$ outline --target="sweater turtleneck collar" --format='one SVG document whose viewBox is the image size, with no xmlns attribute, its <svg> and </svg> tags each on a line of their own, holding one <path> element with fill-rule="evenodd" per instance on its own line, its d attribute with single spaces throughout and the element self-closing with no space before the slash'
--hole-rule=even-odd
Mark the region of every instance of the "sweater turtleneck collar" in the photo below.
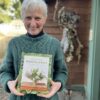
<svg viewBox="0 0 100 100">
<path fill-rule="evenodd" d="M 25 34 L 28 36 L 34 38 L 42 36 L 44 34 L 43 29 L 39 34 L 35 35 L 31 35 L 30 33 Z"/>
</svg>

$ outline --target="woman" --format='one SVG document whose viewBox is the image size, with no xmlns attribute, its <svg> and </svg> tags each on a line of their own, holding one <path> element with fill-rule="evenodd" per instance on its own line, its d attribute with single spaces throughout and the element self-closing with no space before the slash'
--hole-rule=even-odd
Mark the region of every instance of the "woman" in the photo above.
<svg viewBox="0 0 100 100">
<path fill-rule="evenodd" d="M 23 4 L 22 2 L 22 7 L 21 14 L 23 22 L 27 31 L 27 33 L 18 37 L 13 38 L 10 42 L 9 42 L 7 51 L 5 57 L 5 58 L 1 66 L 0 73 L 0 82 L 6 91 L 11 93 L 9 100 L 59 100 L 58 97 L 57 92 L 63 89 L 65 85 L 67 77 L 67 73 L 66 66 L 64 59 L 64 56 L 62 50 L 60 46 L 60 42 L 58 40 L 42 31 L 45 24 L 47 17 L 47 7 L 46 3 L 42 0 L 24 0 Z M 34 94 L 30 94 L 24 95 L 26 94 L 21 93 L 16 90 L 17 78 L 19 71 L 20 68 L 19 68 L 21 61 L 21 56 L 22 52 L 29 53 L 37 53 L 48 54 L 52 55 L 52 75 L 51 88 L 48 94 L 45 95 L 41 94 L 36 95 Z"/>
</svg>

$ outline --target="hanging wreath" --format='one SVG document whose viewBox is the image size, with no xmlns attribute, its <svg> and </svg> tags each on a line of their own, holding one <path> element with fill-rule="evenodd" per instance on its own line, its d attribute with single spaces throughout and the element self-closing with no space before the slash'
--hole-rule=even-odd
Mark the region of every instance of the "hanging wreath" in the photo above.
<svg viewBox="0 0 100 100">
<path fill-rule="evenodd" d="M 83 46 L 80 40 L 79 39 L 77 32 L 77 29 L 76 29 L 80 19 L 80 16 L 76 13 L 73 11 L 66 10 L 65 7 L 62 7 L 58 10 L 59 9 L 57 9 L 59 4 L 58 0 L 57 0 L 55 5 L 55 9 L 53 19 L 55 21 L 57 21 L 58 25 L 63 28 L 63 33 L 61 41 L 61 46 L 63 50 L 64 54 L 65 52 L 66 62 L 69 62 L 73 60 L 74 56 L 75 53 L 78 58 L 78 65 L 79 63 L 82 55 L 81 54 L 81 53 Z M 59 11 L 57 13 L 57 10 Z M 56 17 L 57 14 L 57 19 Z"/>
</svg>

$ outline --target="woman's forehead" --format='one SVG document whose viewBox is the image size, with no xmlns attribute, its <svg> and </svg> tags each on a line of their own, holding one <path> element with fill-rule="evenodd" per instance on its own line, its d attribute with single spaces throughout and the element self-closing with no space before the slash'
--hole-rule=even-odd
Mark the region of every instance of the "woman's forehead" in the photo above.
<svg viewBox="0 0 100 100">
<path fill-rule="evenodd" d="M 29 9 L 25 12 L 27 16 L 28 15 L 39 15 L 44 16 L 44 11 L 41 9 L 37 8 L 35 9 Z"/>
</svg>

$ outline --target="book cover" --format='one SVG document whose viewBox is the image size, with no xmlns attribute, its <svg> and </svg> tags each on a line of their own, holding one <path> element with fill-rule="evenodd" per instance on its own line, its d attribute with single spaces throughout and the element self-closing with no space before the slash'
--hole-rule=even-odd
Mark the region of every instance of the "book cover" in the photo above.
<svg viewBox="0 0 100 100">
<path fill-rule="evenodd" d="M 26 94 L 31 93 L 31 94 L 44 93 L 48 93 L 50 85 L 51 71 L 52 59 L 52 55 L 46 54 L 29 53 L 28 53 L 22 53 L 22 57 L 21 62 L 20 69 L 18 77 L 18 83 L 17 90 L 21 92 Z"/>
</svg>

